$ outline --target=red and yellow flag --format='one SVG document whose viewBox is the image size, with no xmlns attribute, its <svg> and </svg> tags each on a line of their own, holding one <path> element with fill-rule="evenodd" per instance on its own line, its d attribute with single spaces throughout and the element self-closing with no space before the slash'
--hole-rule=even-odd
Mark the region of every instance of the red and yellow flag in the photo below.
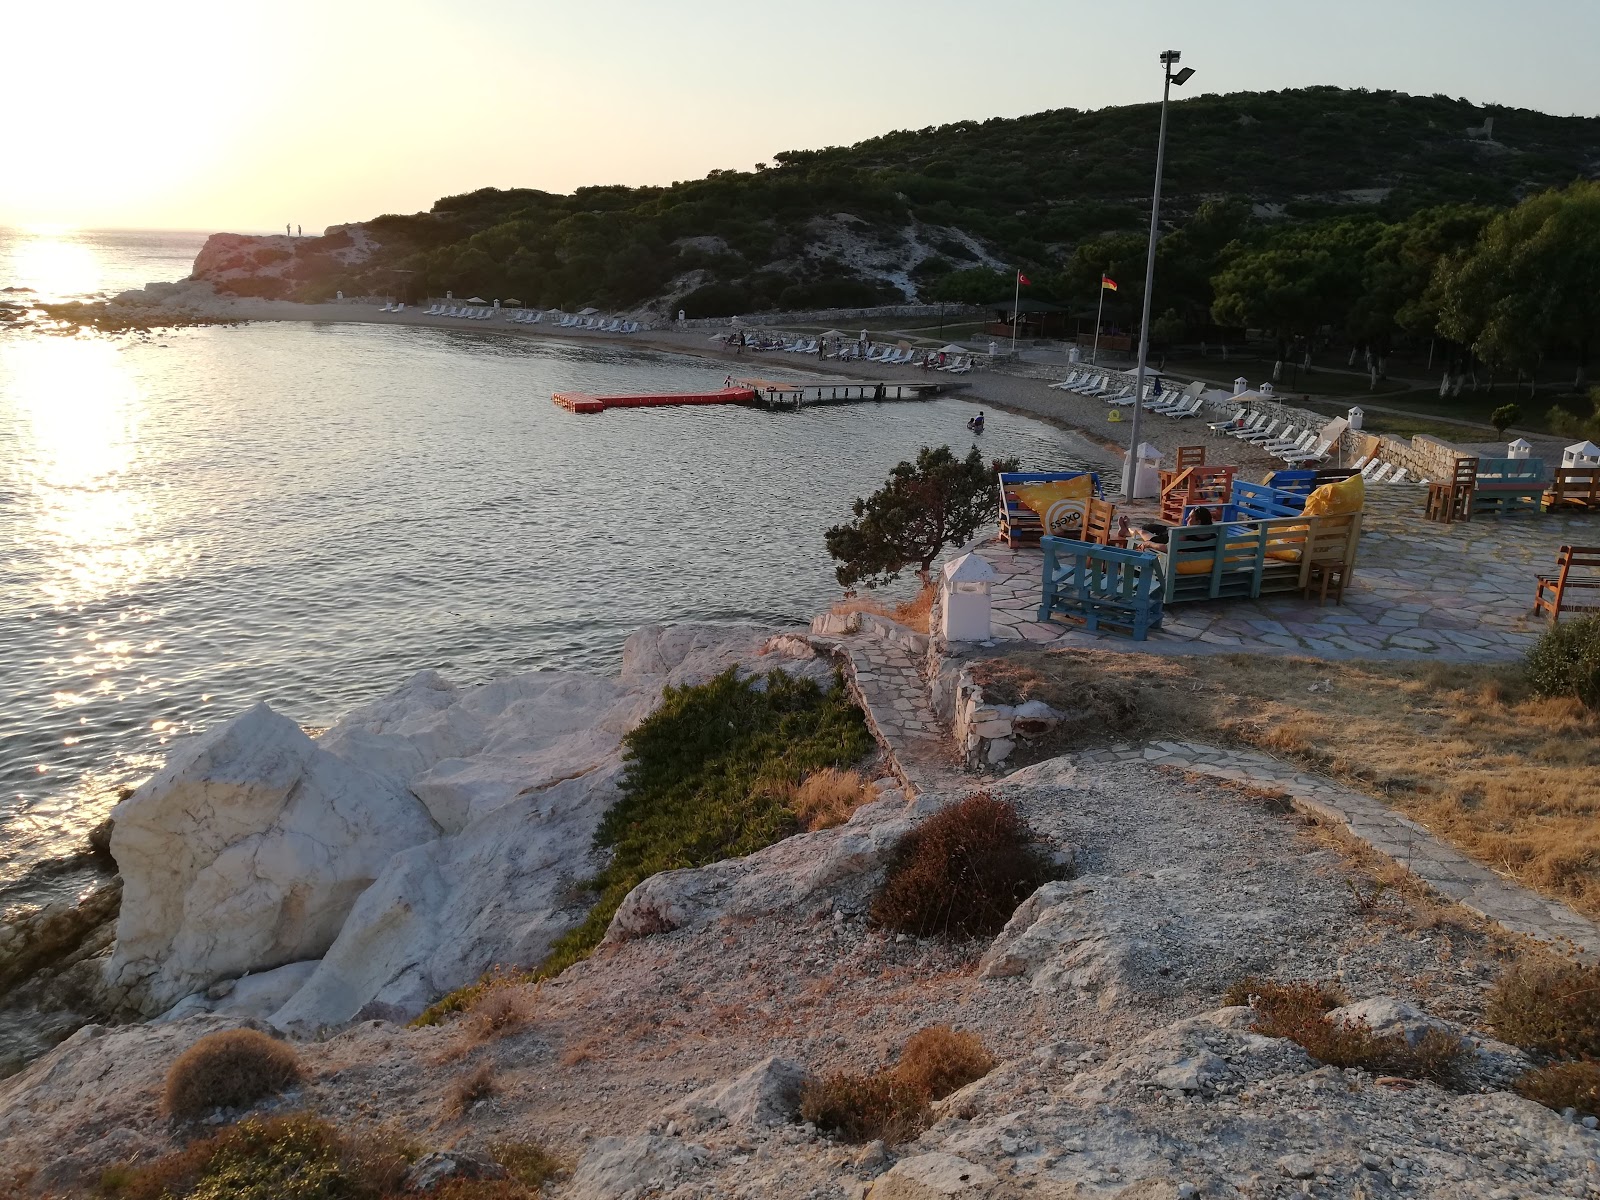
<svg viewBox="0 0 1600 1200">
<path fill-rule="evenodd" d="M 1101 284 L 1102 289 L 1109 290 L 1116 292 L 1118 289 L 1118 285 L 1112 278 L 1107 275 L 1102 275 Z"/>
</svg>

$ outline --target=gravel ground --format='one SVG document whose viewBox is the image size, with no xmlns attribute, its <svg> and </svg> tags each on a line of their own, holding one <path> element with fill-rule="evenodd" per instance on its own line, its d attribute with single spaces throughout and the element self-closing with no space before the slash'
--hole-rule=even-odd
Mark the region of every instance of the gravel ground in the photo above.
<svg viewBox="0 0 1600 1200">
<path fill-rule="evenodd" d="M 1595 1196 L 1600 1136 L 1503 1092 L 1459 1095 L 1432 1086 L 1380 1086 L 1368 1075 L 1317 1066 L 1294 1044 L 1248 1033 L 1249 1010 L 1214 1012 L 1223 988 L 1245 973 L 1340 981 L 1355 999 L 1388 994 L 1471 1026 L 1480 1018 L 1484 987 L 1515 947 L 1461 913 L 1393 889 L 1381 894 L 1357 861 L 1270 797 L 1140 763 L 1085 769 L 1051 759 L 1000 784 L 1045 839 L 1074 850 L 1078 867 L 1052 936 L 1022 972 L 986 979 L 978 971 L 987 944 L 905 939 L 867 928 L 859 880 L 842 882 L 836 907 L 751 912 L 607 947 L 554 983 L 525 991 L 528 1024 L 485 1042 L 464 1022 L 413 1032 L 372 1021 L 301 1050 L 314 1079 L 280 1106 L 309 1106 L 345 1122 L 392 1122 L 433 1145 L 475 1146 L 510 1139 L 540 1139 L 586 1166 L 556 1196 L 622 1196 L 593 1182 L 602 1151 L 632 1157 L 619 1176 L 643 1196 L 853 1197 L 897 1159 L 939 1150 L 992 1171 L 1000 1195 L 1127 1196 Z M 1003 1065 L 939 1106 L 939 1121 L 913 1145 L 889 1150 L 839 1145 L 804 1126 L 679 1128 L 664 1109 L 775 1054 L 814 1071 L 881 1066 L 912 1031 L 939 1022 L 977 1030 Z M 169 1144 L 152 1106 L 161 1071 L 186 1040 L 172 1027 L 105 1034 L 162 1041 L 142 1056 L 126 1051 L 70 1068 L 95 1081 L 93 1107 L 71 1097 L 48 1113 L 12 1081 L 0 1086 L 0 1131 L 12 1153 L 47 1161 L 68 1146 L 73 1169 L 88 1171 L 108 1155 Z M 485 1060 L 495 1067 L 497 1093 L 456 1117 L 448 1104 L 453 1081 Z M 72 1096 L 68 1066 L 56 1064 L 57 1095 Z"/>
</svg>

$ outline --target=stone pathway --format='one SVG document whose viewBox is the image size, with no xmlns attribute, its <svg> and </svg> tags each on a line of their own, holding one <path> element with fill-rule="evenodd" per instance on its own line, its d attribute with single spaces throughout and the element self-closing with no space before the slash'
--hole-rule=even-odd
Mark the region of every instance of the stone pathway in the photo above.
<svg viewBox="0 0 1600 1200">
<path fill-rule="evenodd" d="M 837 649 L 848 659 L 847 675 L 853 684 L 875 737 L 892 755 L 906 784 L 917 794 L 946 792 L 956 767 L 948 748 L 948 735 L 929 705 L 928 689 L 918 662 L 906 650 L 865 633 L 817 640 Z"/>
<path fill-rule="evenodd" d="M 1298 770 L 1263 754 L 1222 749 L 1198 743 L 1161 741 L 1146 746 L 1090 751 L 1072 757 L 1085 764 L 1138 760 L 1167 765 L 1237 782 L 1281 789 L 1289 795 L 1297 809 L 1345 828 L 1351 835 L 1407 869 L 1443 895 L 1509 931 L 1563 948 L 1574 946 L 1587 955 L 1600 957 L 1600 926 L 1558 901 L 1547 899 L 1486 869 L 1430 833 L 1426 828 L 1371 797 Z"/>
<path fill-rule="evenodd" d="M 1370 489 L 1356 572 L 1341 605 L 1320 606 L 1297 595 L 1170 605 L 1160 628 L 1140 644 L 1110 633 L 1089 633 L 1061 618 L 1042 623 L 1036 620 L 1043 558 L 1037 548 L 1010 549 L 994 541 L 976 548 L 999 576 L 992 589 L 995 640 L 1137 649 L 1151 653 L 1227 652 L 1300 653 L 1327 658 L 1376 657 L 1470 659 L 1502 659 L 1522 656 L 1545 626 L 1530 617 L 1535 573 L 1552 568 L 1561 544 L 1594 544 L 1600 537 L 1600 515 L 1561 513 L 1482 519 L 1448 526 L 1423 520 L 1421 489 L 1403 485 Z M 1138 506 L 1129 506 L 1136 523 Z"/>
</svg>

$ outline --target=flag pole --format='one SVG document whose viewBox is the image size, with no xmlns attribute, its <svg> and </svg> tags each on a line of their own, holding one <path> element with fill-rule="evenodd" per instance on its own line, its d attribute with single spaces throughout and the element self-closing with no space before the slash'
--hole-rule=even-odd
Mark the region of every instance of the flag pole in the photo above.
<svg viewBox="0 0 1600 1200">
<path fill-rule="evenodd" d="M 1105 288 L 1105 275 L 1109 274 L 1109 270 L 1103 274 L 1099 287 L 1099 298 L 1097 310 L 1097 321 L 1091 356 L 1091 365 L 1097 365 L 1098 342 L 1103 314 L 1103 300 Z"/>
<path fill-rule="evenodd" d="M 1014 359 L 1016 352 L 1016 340 L 1017 324 L 1019 317 L 1020 295 L 1021 278 L 1022 274 L 1019 267 L 1015 273 L 1014 302 L 1011 338 L 1011 353 Z"/>
</svg>

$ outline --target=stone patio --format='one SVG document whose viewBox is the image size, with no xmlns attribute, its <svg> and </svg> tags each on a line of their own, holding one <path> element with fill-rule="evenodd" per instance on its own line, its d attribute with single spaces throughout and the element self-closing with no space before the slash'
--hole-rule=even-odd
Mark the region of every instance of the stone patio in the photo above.
<svg viewBox="0 0 1600 1200">
<path fill-rule="evenodd" d="M 1261 653 L 1302 653 L 1324 658 L 1387 657 L 1463 659 L 1511 658 L 1522 655 L 1545 626 L 1531 617 L 1535 573 L 1552 570 L 1559 546 L 1600 542 L 1600 515 L 1561 513 L 1483 519 L 1448 526 L 1422 519 L 1424 490 L 1415 486 L 1378 486 L 1369 490 L 1356 569 L 1340 606 L 1287 596 L 1177 604 L 1167 608 L 1161 628 L 1140 644 L 1114 634 L 1086 631 L 1061 617 L 1043 624 L 1037 620 L 1043 555 L 1035 548 L 1010 549 L 995 541 L 976 547 L 999 575 L 992 589 L 994 639 L 1057 645 L 1094 645 L 1101 648 L 1136 648 L 1149 653 L 1199 653 L 1244 650 Z M 1149 501 L 1125 509 L 1136 524 L 1155 515 Z"/>
</svg>

